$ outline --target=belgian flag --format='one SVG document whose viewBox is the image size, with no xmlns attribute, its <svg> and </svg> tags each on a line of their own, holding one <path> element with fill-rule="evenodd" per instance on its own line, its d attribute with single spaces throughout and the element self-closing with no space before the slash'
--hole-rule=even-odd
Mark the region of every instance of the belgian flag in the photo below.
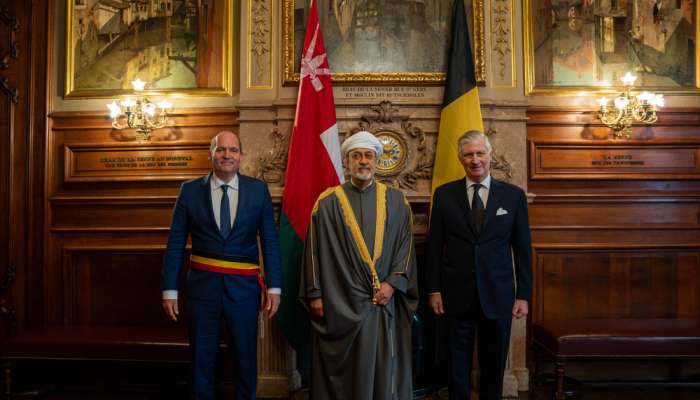
<svg viewBox="0 0 700 400">
<path fill-rule="evenodd" d="M 470 130 L 478 130 L 483 132 L 483 125 L 476 81 L 475 70 L 463 0 L 455 0 L 451 42 L 448 57 L 448 65 L 435 159 L 431 193 L 442 184 L 462 178 L 465 174 L 462 165 L 458 162 L 457 147 L 457 140 L 464 133 Z"/>
</svg>

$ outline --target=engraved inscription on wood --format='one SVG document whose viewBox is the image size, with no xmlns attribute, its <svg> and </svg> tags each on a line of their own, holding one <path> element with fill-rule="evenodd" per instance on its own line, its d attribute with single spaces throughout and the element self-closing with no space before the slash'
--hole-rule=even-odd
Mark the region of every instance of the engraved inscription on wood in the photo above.
<svg viewBox="0 0 700 400">
<path fill-rule="evenodd" d="M 202 144 L 151 146 L 145 147 L 89 145 L 71 144 L 65 146 L 65 163 L 64 178 L 66 182 L 132 181 L 157 180 L 178 180 L 205 175 L 211 168 L 211 162 L 208 158 L 208 145 Z"/>
<path fill-rule="evenodd" d="M 699 149 L 697 145 L 643 146 L 564 146 L 535 145 L 531 171 L 533 179 L 663 179 L 672 175 L 676 179 L 695 179 L 700 178 L 700 164 L 698 160 Z"/>
</svg>

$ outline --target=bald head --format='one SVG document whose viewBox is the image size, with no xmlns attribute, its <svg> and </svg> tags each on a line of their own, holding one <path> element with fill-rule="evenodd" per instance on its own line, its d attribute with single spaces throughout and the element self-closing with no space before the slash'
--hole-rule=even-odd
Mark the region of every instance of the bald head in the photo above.
<svg viewBox="0 0 700 400">
<path fill-rule="evenodd" d="M 231 131 L 221 131 L 212 139 L 210 147 L 210 157 L 212 164 L 214 174 L 220 179 L 225 182 L 230 182 L 238 172 L 241 158 L 241 152 L 240 141 L 237 134 Z"/>
<path fill-rule="evenodd" d="M 219 141 L 219 140 L 222 135 L 225 136 L 233 135 L 236 139 L 238 143 L 238 147 L 241 152 L 242 152 L 242 146 L 240 140 L 240 138 L 238 134 L 232 131 L 228 130 L 222 130 L 217 133 L 211 140 L 210 145 L 210 153 L 214 154 L 213 153 L 218 145 Z"/>
</svg>

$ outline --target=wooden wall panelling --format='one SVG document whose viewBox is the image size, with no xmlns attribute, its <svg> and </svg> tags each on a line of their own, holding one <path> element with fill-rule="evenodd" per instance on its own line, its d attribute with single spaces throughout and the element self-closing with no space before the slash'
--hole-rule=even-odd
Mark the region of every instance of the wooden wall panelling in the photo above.
<svg viewBox="0 0 700 400">
<path fill-rule="evenodd" d="M 700 255 L 696 249 L 630 249 L 626 251 L 619 250 L 590 248 L 586 249 L 545 249 L 539 248 L 535 257 L 534 275 L 537 285 L 536 321 L 550 319 L 623 318 L 700 318 L 700 280 L 691 278 L 700 276 Z"/>
<path fill-rule="evenodd" d="M 46 266 L 47 286 L 47 322 L 51 324 L 82 325 L 105 325 L 119 327 L 168 327 L 173 325 L 162 314 L 160 296 L 160 275 L 162 260 L 174 203 L 181 181 L 206 174 L 212 168 L 207 155 L 210 138 L 221 129 L 238 130 L 237 110 L 229 109 L 176 111 L 172 116 L 174 127 L 155 131 L 151 143 L 136 142 L 130 132 L 112 130 L 105 112 L 64 112 L 51 114 L 51 130 L 47 159 L 50 166 L 48 204 L 48 258 Z M 258 359 L 261 396 L 278 396 L 287 394 L 286 342 L 272 322 L 265 321 L 260 330 Z M 184 318 L 186 294 L 182 292 L 182 309 Z M 158 165 L 171 161 L 182 165 Z M 184 330 L 183 317 L 178 325 Z"/>
<path fill-rule="evenodd" d="M 119 246 L 105 244 L 99 247 L 79 247 L 63 246 L 62 278 L 64 294 L 65 323 L 69 325 L 103 325 L 153 327 L 173 327 L 164 315 L 158 297 L 160 285 L 163 246 L 145 246 L 141 245 Z"/>
<path fill-rule="evenodd" d="M 155 131 L 151 143 L 136 142 L 130 132 L 112 130 L 106 112 L 61 112 L 50 115 L 51 128 L 47 158 L 49 187 L 48 192 L 48 228 L 46 275 L 46 323 L 54 324 L 90 323 L 140 325 L 146 322 L 137 318 L 131 321 L 119 311 L 130 308 L 150 310 L 147 315 L 158 318 L 150 324 L 166 323 L 160 311 L 160 269 L 173 206 L 181 182 L 203 174 L 210 168 L 205 155 L 212 135 L 222 129 L 237 129 L 237 112 L 232 109 L 209 109 L 205 110 L 176 110 L 170 118 L 174 126 Z M 150 157 L 154 155 L 180 157 L 189 153 L 195 153 L 186 163 L 194 169 L 180 172 L 171 168 L 154 165 L 132 168 L 120 167 L 117 175 L 98 158 L 114 154 L 121 158 L 126 152 L 132 157 Z M 89 311 L 89 305 L 77 306 L 80 299 L 95 300 L 92 286 L 108 285 L 113 283 L 124 291 L 121 302 L 103 302 L 101 307 L 111 319 L 101 319 Z M 140 279 L 140 285 L 124 285 L 124 278 L 131 275 Z M 106 266 L 119 264 L 118 259 L 125 262 L 123 269 L 110 271 Z M 98 271 L 118 272 L 121 278 L 109 279 L 109 275 Z M 87 163 L 84 158 L 69 159 L 76 152 L 87 155 Z M 70 251 L 90 245 L 89 251 Z M 143 246 L 151 250 L 144 253 Z"/>
<path fill-rule="evenodd" d="M 0 243 L 0 278 L 0 313 L 7 323 L 2 326 L 4 332 L 16 319 L 16 302 L 10 299 L 10 290 L 16 279 L 16 256 L 11 251 L 14 234 L 11 223 L 13 219 L 12 204 L 12 192 L 11 188 L 13 172 L 13 148 L 15 125 L 13 115 L 16 107 L 11 97 L 3 91 L 0 95 L 0 188 L 4 188 L 0 192 Z M 0 22 L 0 47 L 4 53 L 9 52 L 8 42 L 10 38 L 15 36 L 11 22 L 4 18 Z M 0 77 L 6 84 L 9 80 L 6 68 L 1 73 Z M 5 12 L 10 14 L 6 8 Z"/>
<path fill-rule="evenodd" d="M 542 108 L 529 110 L 527 127 L 529 157 L 528 190 L 535 195 L 530 211 L 534 251 L 535 289 L 532 319 L 536 321 L 549 318 L 700 318 L 700 187 L 697 173 L 700 165 L 700 137 L 698 109 L 663 110 L 656 125 L 635 127 L 632 140 L 608 140 L 609 130 L 600 124 L 591 110 Z"/>
<path fill-rule="evenodd" d="M 43 251 L 43 168 L 46 104 L 46 46 L 49 12 L 42 1 L 28 2 L 1 2 L 0 7 L 0 138 L 0 175 L 2 180 L 0 193 L 0 228 L 0 318 L 9 317 L 20 328 L 37 320 L 41 313 L 41 289 L 41 270 Z M 7 324 L 1 323 L 0 335 L 7 333 Z"/>
</svg>

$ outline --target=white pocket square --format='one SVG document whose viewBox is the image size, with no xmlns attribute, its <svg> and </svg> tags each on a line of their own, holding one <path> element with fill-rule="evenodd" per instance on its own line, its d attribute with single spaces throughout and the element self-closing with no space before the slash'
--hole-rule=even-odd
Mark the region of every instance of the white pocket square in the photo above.
<svg viewBox="0 0 700 400">
<path fill-rule="evenodd" d="M 502 208 L 498 208 L 496 215 L 499 216 L 508 214 L 508 211 Z"/>
</svg>

